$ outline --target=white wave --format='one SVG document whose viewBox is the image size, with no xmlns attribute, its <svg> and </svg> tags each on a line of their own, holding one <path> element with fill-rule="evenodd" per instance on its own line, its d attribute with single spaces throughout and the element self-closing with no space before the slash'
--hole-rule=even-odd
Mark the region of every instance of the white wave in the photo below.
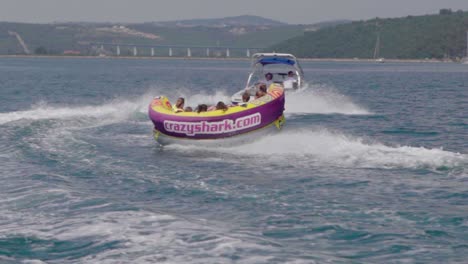
<svg viewBox="0 0 468 264">
<path fill-rule="evenodd" d="M 132 211 L 104 212 L 76 217 L 70 217 L 66 219 L 52 218 L 48 215 L 21 214 L 19 222 L 12 218 L 7 226 L 10 233 L 26 237 L 33 236 L 42 239 L 51 239 L 64 241 L 87 240 L 92 239 L 95 246 L 108 242 L 119 242 L 118 246 L 95 253 L 86 255 L 79 259 L 79 263 L 113 263 L 117 262 L 152 263 L 164 262 L 175 263 L 190 263 L 196 258 L 202 263 L 220 263 L 230 261 L 229 256 L 239 251 L 247 252 L 252 251 L 261 252 L 268 256 L 278 250 L 268 243 L 251 235 L 233 232 L 229 224 L 203 219 L 187 219 L 174 216 L 141 210 L 137 212 Z M 243 257 L 245 263 L 260 263 L 249 257 Z"/>
<path fill-rule="evenodd" d="M 34 105 L 30 109 L 20 111 L 0 113 L 0 125 L 11 122 L 23 120 L 70 119 L 80 117 L 98 118 L 107 123 L 110 121 L 122 121 L 131 118 L 134 113 L 147 113 L 148 106 L 154 96 L 166 95 L 158 89 L 152 88 L 151 90 L 142 95 L 133 99 L 115 99 L 100 105 L 73 106 L 51 105 L 45 102 L 40 102 Z M 171 94 L 170 99 L 172 103 L 179 97 L 186 97 L 186 104 L 195 107 L 199 104 L 215 104 L 219 101 L 230 102 L 230 96 L 224 91 L 218 91 L 213 94 L 200 93 L 196 94 L 192 94 L 186 89 L 181 88 L 176 90 Z"/>
<path fill-rule="evenodd" d="M 40 102 L 34 105 L 28 110 L 0 113 L 0 125 L 11 122 L 22 120 L 67 119 L 82 117 L 88 117 L 106 119 L 107 123 L 109 120 L 120 121 L 130 118 L 134 112 L 146 113 L 148 105 L 154 96 L 165 95 L 164 90 L 152 88 L 146 93 L 133 99 L 116 99 L 101 105 L 69 106 L 65 105 L 50 105 L 45 102 Z M 327 89 L 318 86 L 304 89 L 295 93 L 288 94 L 286 98 L 286 113 L 292 114 L 309 113 L 317 113 L 364 114 L 371 114 L 367 110 L 354 104 L 349 98 Z M 184 97 L 186 100 L 186 105 L 194 107 L 201 103 L 215 105 L 218 101 L 229 102 L 231 95 L 224 91 L 218 91 L 213 94 L 201 93 L 192 94 L 189 89 L 179 88 L 175 88 L 169 97 L 172 103 L 179 97 Z"/>
<path fill-rule="evenodd" d="M 335 91 L 332 88 L 319 85 L 305 85 L 307 87 L 296 92 L 287 94 L 286 97 L 286 114 L 334 114 L 357 115 L 367 115 L 372 114 L 370 111 L 354 103 L 350 98 Z"/>
<path fill-rule="evenodd" d="M 190 106 L 195 107 L 199 104 L 202 104 L 215 105 L 217 102 L 222 101 L 226 103 L 230 103 L 230 97 L 232 97 L 226 93 L 228 92 L 222 91 L 218 91 L 213 94 L 204 94 L 204 93 L 192 95 L 188 94 L 186 96 L 186 106 Z"/>
<path fill-rule="evenodd" d="M 112 101 L 101 105 L 93 106 L 66 106 L 50 105 L 44 102 L 38 103 L 27 110 L 3 113 L 0 113 L 0 124 L 2 124 L 22 120 L 34 120 L 57 119 L 70 119 L 80 117 L 87 117 L 105 119 L 105 121 L 113 120 L 115 121 L 119 121 L 127 119 L 135 112 L 146 113 L 148 105 L 152 97 L 148 95 L 146 95 L 134 100 L 112 100 Z"/>
<path fill-rule="evenodd" d="M 261 156 L 261 162 L 271 161 L 276 163 L 280 162 L 285 164 L 297 166 L 330 166 L 360 168 L 423 168 L 436 169 L 446 167 L 452 168 L 468 166 L 468 155 L 446 151 L 442 149 L 430 149 L 422 147 L 400 146 L 388 146 L 378 142 L 367 142 L 363 139 L 321 129 L 314 131 L 299 131 L 291 132 L 287 131 L 267 137 L 261 138 L 256 142 L 231 148 L 206 148 L 205 151 L 218 151 L 247 157 L 254 162 L 259 160 L 250 156 Z M 182 146 L 175 145 L 167 148 L 185 152 L 200 151 L 200 147 Z"/>
</svg>

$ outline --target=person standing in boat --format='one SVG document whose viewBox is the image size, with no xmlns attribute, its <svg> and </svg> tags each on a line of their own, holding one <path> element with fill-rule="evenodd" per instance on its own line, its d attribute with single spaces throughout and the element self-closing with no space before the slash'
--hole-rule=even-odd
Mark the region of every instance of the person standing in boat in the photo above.
<svg viewBox="0 0 468 264">
<path fill-rule="evenodd" d="M 184 112 L 184 107 L 185 99 L 181 97 L 179 97 L 176 102 L 177 103 L 172 106 L 173 111 L 177 113 L 180 112 Z"/>
</svg>

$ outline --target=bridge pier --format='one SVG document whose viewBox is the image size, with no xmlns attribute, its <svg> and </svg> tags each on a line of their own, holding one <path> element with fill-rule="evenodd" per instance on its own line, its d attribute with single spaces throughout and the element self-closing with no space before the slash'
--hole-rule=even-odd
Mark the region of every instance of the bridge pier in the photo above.
<svg viewBox="0 0 468 264">
<path fill-rule="evenodd" d="M 147 45 L 131 44 L 111 43 L 95 42 L 89 44 L 92 52 L 102 56 L 107 54 L 113 56 L 132 56 L 136 57 L 141 56 L 149 56 L 154 57 L 158 56 L 157 49 L 162 49 L 161 51 L 166 48 L 168 49 L 168 56 L 171 57 L 175 56 L 182 57 L 192 57 L 192 49 L 195 49 L 196 52 L 194 56 L 203 56 L 203 51 L 205 51 L 205 57 L 224 57 L 228 58 L 233 57 L 244 56 L 249 57 L 257 50 L 263 49 L 262 48 L 250 47 L 239 48 L 230 46 L 199 46 L 177 45 Z M 231 49 L 235 51 L 231 55 Z M 140 54 L 138 53 L 138 49 L 140 49 Z M 242 55 L 243 50 L 245 53 Z M 107 47 L 108 50 L 104 49 Z"/>
</svg>

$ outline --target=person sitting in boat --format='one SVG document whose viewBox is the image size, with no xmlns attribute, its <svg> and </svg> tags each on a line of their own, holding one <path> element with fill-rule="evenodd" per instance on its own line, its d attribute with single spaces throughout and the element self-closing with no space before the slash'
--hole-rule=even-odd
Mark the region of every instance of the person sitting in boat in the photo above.
<svg viewBox="0 0 468 264">
<path fill-rule="evenodd" d="M 207 112 L 208 108 L 209 107 L 205 104 L 201 104 L 197 106 L 197 113 L 206 112 Z"/>
<path fill-rule="evenodd" d="M 265 79 L 260 82 L 264 84 L 268 87 L 273 83 L 273 74 L 269 72 L 265 74 Z"/>
<path fill-rule="evenodd" d="M 289 71 L 287 76 L 283 82 L 283 84 L 284 88 L 288 89 L 292 89 L 297 88 L 297 79 L 293 71 Z"/>
<path fill-rule="evenodd" d="M 293 71 L 290 71 L 289 70 L 288 75 L 285 80 L 285 81 L 289 81 L 296 82 L 297 80 Z"/>
<path fill-rule="evenodd" d="M 176 102 L 177 103 L 172 106 L 173 111 L 177 113 L 180 112 L 184 112 L 184 107 L 185 99 L 181 97 L 179 97 Z"/>
<path fill-rule="evenodd" d="M 193 112 L 193 111 L 192 107 L 188 106 L 186 108 L 185 106 L 184 112 Z"/>
</svg>

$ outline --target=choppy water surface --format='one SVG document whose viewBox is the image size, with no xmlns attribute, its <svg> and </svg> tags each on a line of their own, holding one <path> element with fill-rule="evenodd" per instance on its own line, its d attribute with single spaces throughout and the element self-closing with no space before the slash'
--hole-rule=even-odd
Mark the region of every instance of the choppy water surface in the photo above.
<svg viewBox="0 0 468 264">
<path fill-rule="evenodd" d="M 468 256 L 468 67 L 454 64 L 425 64 L 303 63 L 309 87 L 286 98 L 287 123 L 283 132 L 270 137 L 260 138 L 254 143 L 227 148 L 207 148 L 173 145 L 161 148 L 153 141 L 146 111 L 152 97 L 161 94 L 174 98 L 184 96 L 189 104 L 225 100 L 244 85 L 249 65 L 247 61 L 64 59 L 5 59 L 0 60 L 0 263 L 9 263 L 366 263 L 466 263 Z"/>
</svg>

